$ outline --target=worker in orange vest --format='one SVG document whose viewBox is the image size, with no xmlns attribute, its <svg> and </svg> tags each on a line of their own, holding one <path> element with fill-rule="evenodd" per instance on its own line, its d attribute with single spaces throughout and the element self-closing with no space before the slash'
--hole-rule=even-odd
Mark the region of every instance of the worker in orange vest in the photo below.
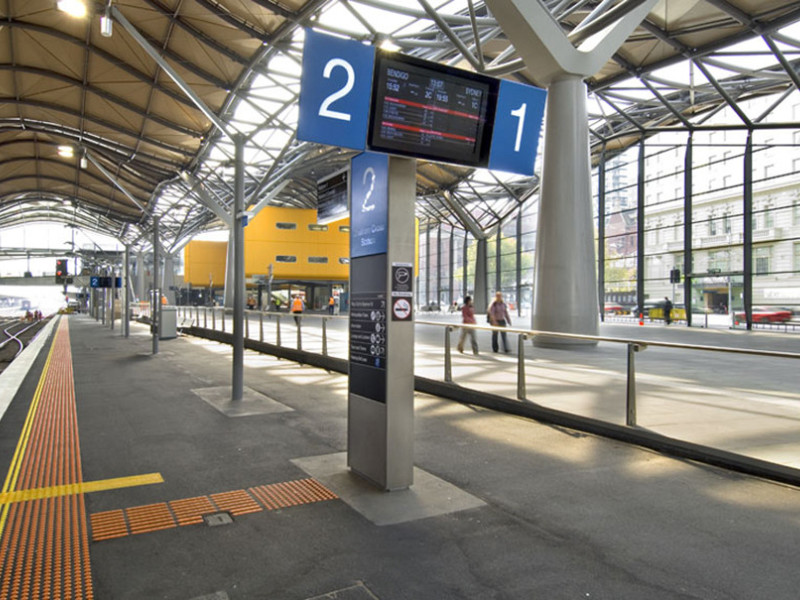
<svg viewBox="0 0 800 600">
<path fill-rule="evenodd" d="M 291 312 L 294 316 L 295 322 L 299 327 L 300 323 L 301 315 L 304 309 L 304 302 L 299 294 L 294 296 L 291 307 Z"/>
<path fill-rule="evenodd" d="M 334 315 L 335 300 L 334 296 L 330 296 L 328 306 L 328 311 L 330 315 Z"/>
</svg>

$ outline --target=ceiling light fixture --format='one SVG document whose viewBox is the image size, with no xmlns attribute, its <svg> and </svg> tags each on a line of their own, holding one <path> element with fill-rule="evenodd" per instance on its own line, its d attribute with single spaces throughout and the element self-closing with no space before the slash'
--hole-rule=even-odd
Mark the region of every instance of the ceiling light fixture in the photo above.
<svg viewBox="0 0 800 600">
<path fill-rule="evenodd" d="M 72 146 L 68 145 L 59 145 L 57 151 L 59 156 L 63 158 L 72 158 L 74 155 L 74 150 Z"/>
<path fill-rule="evenodd" d="M 113 32 L 113 21 L 111 17 L 111 6 L 110 1 L 105 10 L 105 11 L 100 20 L 100 32 L 103 37 L 111 37 Z"/>
<path fill-rule="evenodd" d="M 77 18 L 84 18 L 87 14 L 87 6 L 83 0 L 58 0 L 57 4 L 57 8 L 63 12 L 67 13 L 70 16 Z"/>
</svg>

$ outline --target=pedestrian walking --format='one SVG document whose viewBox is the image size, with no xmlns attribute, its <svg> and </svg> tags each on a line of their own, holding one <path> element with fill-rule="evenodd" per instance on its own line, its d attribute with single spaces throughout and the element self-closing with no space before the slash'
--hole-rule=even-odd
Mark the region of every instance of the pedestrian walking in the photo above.
<svg viewBox="0 0 800 600">
<path fill-rule="evenodd" d="M 479 354 L 475 330 L 467 327 L 462 327 L 459 341 L 457 345 L 458 351 L 463 353 L 464 349 L 464 343 L 467 336 L 469 336 L 472 350 L 475 355 Z M 461 310 L 462 314 L 462 324 L 476 324 L 471 296 L 466 296 Z"/>
<path fill-rule="evenodd" d="M 302 298 L 299 294 L 294 296 L 291 307 L 291 312 L 297 325 L 300 326 L 301 315 L 304 309 L 304 303 Z"/>
<path fill-rule="evenodd" d="M 487 314 L 489 322 L 493 327 L 505 327 L 511 325 L 511 320 L 508 311 L 507 306 L 503 300 L 502 292 L 497 291 L 494 300 L 490 306 Z M 505 353 L 509 353 L 510 351 L 507 339 L 507 335 L 505 331 L 492 330 L 492 349 L 495 353 L 499 351 L 498 338 L 498 333 L 501 333 L 503 349 Z"/>
<path fill-rule="evenodd" d="M 673 305 L 669 298 L 665 296 L 664 301 L 664 317 L 666 325 L 670 325 L 672 321 L 672 317 L 671 312 L 673 308 Z"/>
</svg>

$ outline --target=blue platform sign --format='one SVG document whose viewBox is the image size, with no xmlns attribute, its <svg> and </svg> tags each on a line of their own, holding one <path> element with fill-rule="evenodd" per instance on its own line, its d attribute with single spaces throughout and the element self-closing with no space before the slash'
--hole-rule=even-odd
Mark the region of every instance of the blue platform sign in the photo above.
<svg viewBox="0 0 800 600">
<path fill-rule="evenodd" d="M 350 251 L 351 258 L 387 253 L 388 247 L 388 156 L 383 154 L 363 153 L 354 157 L 351 162 L 351 214 Z"/>
<path fill-rule="evenodd" d="M 358 42 L 318 33 L 306 28 L 302 64 L 297 139 L 359 150 L 365 150 L 370 105 L 375 48 Z"/>
<path fill-rule="evenodd" d="M 489 169 L 525 175 L 533 175 L 547 92 L 535 87 L 503 79 L 500 83 L 489 161 Z"/>
</svg>

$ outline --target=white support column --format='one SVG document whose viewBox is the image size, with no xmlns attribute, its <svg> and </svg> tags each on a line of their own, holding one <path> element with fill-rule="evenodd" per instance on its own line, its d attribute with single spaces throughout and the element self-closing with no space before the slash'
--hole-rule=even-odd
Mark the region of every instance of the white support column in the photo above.
<svg viewBox="0 0 800 600">
<path fill-rule="evenodd" d="M 578 26 L 586 32 L 586 36 L 575 36 L 578 46 L 574 45 L 541 2 L 529 0 L 487 0 L 488 6 L 532 74 L 536 83 L 548 88 L 542 180 L 536 247 L 535 298 L 531 327 L 540 330 L 596 336 L 599 331 L 598 300 L 595 261 L 586 91 L 583 79 L 596 73 L 654 7 L 658 0 L 619 3 L 616 12 L 608 11 L 603 27 L 587 28 L 588 22 Z M 536 335 L 534 345 L 559 346 L 592 343 Z"/>
<path fill-rule="evenodd" d="M 175 278 L 175 270 L 174 257 L 171 255 L 165 255 L 164 262 L 164 270 L 162 279 L 163 283 L 162 288 L 162 293 L 167 299 L 168 304 L 172 306 L 176 305 L 176 295 L 174 290 Z"/>
</svg>

